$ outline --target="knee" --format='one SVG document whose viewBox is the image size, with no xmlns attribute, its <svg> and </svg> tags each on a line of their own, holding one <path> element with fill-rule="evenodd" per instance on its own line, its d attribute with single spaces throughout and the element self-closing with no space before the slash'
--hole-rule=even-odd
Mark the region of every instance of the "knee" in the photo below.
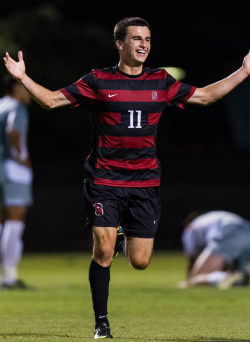
<svg viewBox="0 0 250 342">
<path fill-rule="evenodd" d="M 101 264 L 103 266 L 109 266 L 111 263 L 113 257 L 114 251 L 113 247 L 108 243 L 102 243 L 97 246 L 94 246 L 93 255 L 94 260 Z"/>
<path fill-rule="evenodd" d="M 131 266 L 136 269 L 139 270 L 143 270 L 147 268 L 149 264 L 149 260 L 144 260 L 146 259 L 142 260 L 144 259 L 140 260 L 132 259 L 133 260 L 129 260 Z"/>
</svg>

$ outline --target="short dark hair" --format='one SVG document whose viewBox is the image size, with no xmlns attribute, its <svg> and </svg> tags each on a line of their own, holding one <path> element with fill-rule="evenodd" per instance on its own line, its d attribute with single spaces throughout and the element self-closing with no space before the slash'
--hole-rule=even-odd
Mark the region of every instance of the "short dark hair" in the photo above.
<svg viewBox="0 0 250 342">
<path fill-rule="evenodd" d="M 184 228 L 190 224 L 193 220 L 199 216 L 208 212 L 209 210 L 198 209 L 193 211 L 192 211 L 184 218 L 183 222 L 183 226 Z"/>
<path fill-rule="evenodd" d="M 4 95 L 12 95 L 13 91 L 13 86 L 19 82 L 8 74 L 4 74 L 2 78 L 2 86 L 1 84 L 2 91 Z"/>
<path fill-rule="evenodd" d="M 128 17 L 121 20 L 115 25 L 114 30 L 114 42 L 116 42 L 118 40 L 124 41 L 127 33 L 127 27 L 132 26 L 144 26 L 148 27 L 151 32 L 151 28 L 148 22 L 145 20 L 139 17 Z"/>
</svg>

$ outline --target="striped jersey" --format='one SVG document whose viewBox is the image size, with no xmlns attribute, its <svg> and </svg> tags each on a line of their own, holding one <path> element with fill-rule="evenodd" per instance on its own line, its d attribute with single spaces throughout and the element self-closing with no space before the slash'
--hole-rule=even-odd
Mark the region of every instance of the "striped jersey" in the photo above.
<svg viewBox="0 0 250 342">
<path fill-rule="evenodd" d="M 156 155 L 156 137 L 158 123 L 162 113 L 168 105 L 183 108 L 185 103 L 192 95 L 196 88 L 176 80 L 163 69 L 154 69 L 144 67 L 142 73 L 136 76 L 123 73 L 117 66 L 109 68 L 92 70 L 92 72 L 82 77 L 76 82 L 60 90 L 75 106 L 83 104 L 90 106 L 91 120 L 93 128 L 93 148 L 86 160 L 85 164 L 86 180 L 96 184 L 123 187 L 146 187 L 159 186 L 161 173 L 160 163 Z"/>
</svg>

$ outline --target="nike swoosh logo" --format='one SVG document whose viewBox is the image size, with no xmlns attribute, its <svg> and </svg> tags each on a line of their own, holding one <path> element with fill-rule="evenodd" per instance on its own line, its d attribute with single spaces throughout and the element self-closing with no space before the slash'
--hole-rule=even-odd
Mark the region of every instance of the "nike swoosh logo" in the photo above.
<svg viewBox="0 0 250 342">
<path fill-rule="evenodd" d="M 108 94 L 108 97 L 113 97 L 119 95 L 117 94 Z"/>
</svg>

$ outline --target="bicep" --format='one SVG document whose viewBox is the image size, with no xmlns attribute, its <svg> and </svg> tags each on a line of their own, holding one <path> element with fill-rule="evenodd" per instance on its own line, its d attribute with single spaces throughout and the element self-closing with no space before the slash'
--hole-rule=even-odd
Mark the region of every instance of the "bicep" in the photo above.
<svg viewBox="0 0 250 342">
<path fill-rule="evenodd" d="M 201 105 L 205 106 L 205 105 L 209 104 L 208 101 L 208 96 L 206 88 L 196 88 L 196 89 L 192 96 L 188 99 L 187 103 L 190 104 L 194 104 Z"/>
</svg>

